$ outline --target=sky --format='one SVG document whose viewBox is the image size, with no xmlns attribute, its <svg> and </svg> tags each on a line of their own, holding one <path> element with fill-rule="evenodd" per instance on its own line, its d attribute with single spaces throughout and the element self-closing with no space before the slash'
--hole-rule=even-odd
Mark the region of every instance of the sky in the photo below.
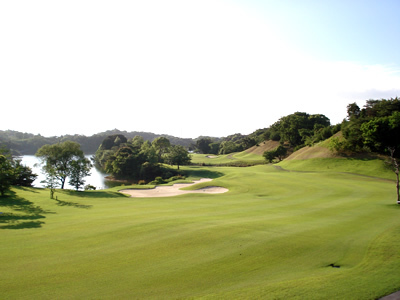
<svg viewBox="0 0 400 300">
<path fill-rule="evenodd" d="M 237 133 L 249 134 L 258 129 L 268 127 L 283 117 L 298 111 L 313 114 L 324 114 L 336 125 L 347 116 L 346 105 L 356 102 L 362 108 L 366 100 L 400 97 L 400 0 L 390 0 L 190 0 L 73 0 L 65 1 L 43 0 L 24 0 L 14 1 L 0 0 L 0 130 L 13 130 L 51 136 L 70 134 L 90 135 L 115 128 L 128 131 L 142 131 L 188 138 L 203 136 L 222 137 Z"/>
</svg>

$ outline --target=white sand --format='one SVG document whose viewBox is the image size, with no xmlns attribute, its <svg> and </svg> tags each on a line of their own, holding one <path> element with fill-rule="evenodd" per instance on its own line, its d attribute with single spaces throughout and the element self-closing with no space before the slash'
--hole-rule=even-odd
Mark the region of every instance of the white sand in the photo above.
<svg viewBox="0 0 400 300">
<path fill-rule="evenodd" d="M 180 190 L 181 188 L 190 186 L 198 183 L 211 181 L 213 179 L 207 178 L 202 178 L 202 179 L 195 181 L 192 183 L 181 183 L 175 184 L 171 186 L 157 186 L 152 189 L 127 189 L 121 190 L 118 192 L 131 195 L 131 197 L 166 197 L 173 196 L 190 193 L 205 193 L 209 194 L 224 193 L 228 191 L 228 189 L 221 187 L 213 186 L 209 186 L 195 190 Z"/>
</svg>

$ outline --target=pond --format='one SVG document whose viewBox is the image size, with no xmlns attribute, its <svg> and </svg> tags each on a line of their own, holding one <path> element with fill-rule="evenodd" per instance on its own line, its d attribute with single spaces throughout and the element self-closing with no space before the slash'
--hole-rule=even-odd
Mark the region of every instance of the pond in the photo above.
<svg viewBox="0 0 400 300">
<path fill-rule="evenodd" d="M 96 189 L 103 189 L 115 186 L 120 184 L 106 179 L 107 174 L 103 173 L 95 167 L 93 166 L 90 172 L 90 176 L 84 177 L 85 185 L 89 184 L 96 187 Z M 30 167 L 34 173 L 38 175 L 37 179 L 33 183 L 33 187 L 42 187 L 45 185 L 41 181 L 45 180 L 46 176 L 42 172 L 40 164 L 40 160 L 34 155 L 25 155 L 18 158 L 22 159 L 21 160 L 23 165 Z M 65 185 L 65 189 L 73 189 L 75 188 L 68 183 L 69 179 L 67 178 Z M 91 158 L 91 155 L 84 156 L 89 159 Z"/>
</svg>

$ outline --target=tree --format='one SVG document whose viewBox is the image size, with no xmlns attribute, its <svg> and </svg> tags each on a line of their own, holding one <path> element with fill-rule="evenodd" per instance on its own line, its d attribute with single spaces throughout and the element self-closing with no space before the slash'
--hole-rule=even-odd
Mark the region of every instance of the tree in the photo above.
<svg viewBox="0 0 400 300">
<path fill-rule="evenodd" d="M 219 154 L 225 154 L 242 151 L 243 150 L 241 146 L 232 141 L 222 141 L 220 145 Z"/>
<path fill-rule="evenodd" d="M 177 165 L 178 171 L 180 165 L 185 165 L 190 164 L 191 160 L 191 157 L 187 150 L 182 146 L 180 145 L 175 145 L 170 148 L 170 151 L 167 156 L 167 161 L 172 165 Z"/>
<path fill-rule="evenodd" d="M 150 181 L 159 176 L 163 173 L 160 164 L 156 163 L 144 162 L 141 167 L 140 172 L 140 179 L 146 181 Z"/>
<path fill-rule="evenodd" d="M 217 155 L 219 153 L 220 145 L 222 143 L 218 142 L 214 142 L 210 144 L 209 145 L 210 148 L 209 153 L 211 154 L 215 154 Z"/>
<path fill-rule="evenodd" d="M 78 191 L 80 187 L 84 185 L 85 182 L 84 178 L 90 175 L 90 170 L 92 166 L 92 165 L 89 159 L 85 158 L 81 159 L 71 161 L 70 170 L 70 182 L 69 180 L 70 185 L 74 186 L 77 191 Z"/>
<path fill-rule="evenodd" d="M 330 120 L 324 115 L 320 114 L 310 115 L 306 113 L 302 112 L 296 112 L 296 113 L 283 117 L 277 122 L 271 126 L 270 139 L 275 140 L 279 135 L 281 142 L 288 142 L 293 147 L 304 145 L 307 139 L 315 135 L 315 133 L 322 129 L 322 128 L 330 126 Z M 271 133 L 274 133 L 274 138 L 271 137 Z"/>
<path fill-rule="evenodd" d="M 361 111 L 359 107 L 356 103 L 352 103 L 347 106 L 347 109 L 348 119 L 351 120 L 357 119 L 360 115 Z"/>
<path fill-rule="evenodd" d="M 157 164 L 158 162 L 158 156 L 156 152 L 156 150 L 151 144 L 149 141 L 145 141 L 141 146 L 140 150 L 142 154 L 146 157 L 146 161 L 150 163 L 151 164 Z"/>
<path fill-rule="evenodd" d="M 167 138 L 163 137 L 157 137 L 152 143 L 152 145 L 156 151 L 156 152 L 158 156 L 158 162 L 162 162 L 162 156 L 166 153 L 167 153 L 170 146 L 171 146 L 170 142 Z"/>
<path fill-rule="evenodd" d="M 213 142 L 211 138 L 202 138 L 196 141 L 196 147 L 200 153 L 206 154 L 210 153 L 211 148 L 210 145 Z"/>
<path fill-rule="evenodd" d="M 99 148 L 99 149 L 104 150 L 110 150 L 114 147 L 117 147 L 121 145 L 122 144 L 127 142 L 127 138 L 124 135 L 120 134 L 116 134 L 114 135 L 110 135 L 105 138 L 101 144 Z"/>
<path fill-rule="evenodd" d="M 27 166 L 21 164 L 21 160 L 19 159 L 13 159 L 12 162 L 13 167 L 14 171 L 14 178 L 13 185 L 31 187 L 33 182 L 34 182 L 38 175 L 33 173 L 31 168 Z"/>
<path fill-rule="evenodd" d="M 67 141 L 52 145 L 44 145 L 37 151 L 36 156 L 40 159 L 43 166 L 43 170 L 45 174 L 50 174 L 59 180 L 61 185 L 61 189 L 63 189 L 66 181 L 67 177 L 71 175 L 71 163 L 77 160 L 84 159 L 84 154 L 77 142 Z"/>
<path fill-rule="evenodd" d="M 9 190 L 14 180 L 14 173 L 12 165 L 10 160 L 4 155 L 0 155 L 0 195 L 3 196 L 5 195 L 5 192 Z"/>
<path fill-rule="evenodd" d="M 263 153 L 263 157 L 270 163 L 272 163 L 273 159 L 274 161 L 275 155 L 275 151 L 273 150 L 271 151 L 266 151 Z"/>
<path fill-rule="evenodd" d="M 140 150 L 140 148 L 127 144 L 116 151 L 107 161 L 105 167 L 105 171 L 110 174 L 111 174 L 117 178 L 139 178 L 142 164 L 146 161 L 146 157 Z"/>
<path fill-rule="evenodd" d="M 53 172 L 48 172 L 50 173 L 46 173 L 46 179 L 40 182 L 43 183 L 44 183 L 46 188 L 48 188 L 50 192 L 50 199 L 54 199 L 54 194 L 56 190 L 57 186 L 58 188 L 60 184 L 58 180 L 58 179 Z"/>
<path fill-rule="evenodd" d="M 266 151 L 263 153 L 263 157 L 270 163 L 276 158 L 278 158 L 280 162 L 283 159 L 287 152 L 287 150 L 284 146 L 280 145 L 275 149 L 270 151 Z"/>
<path fill-rule="evenodd" d="M 144 141 L 143 137 L 138 135 L 137 135 L 133 137 L 131 141 L 130 139 L 130 143 L 135 146 L 140 147 L 143 145 Z"/>
<path fill-rule="evenodd" d="M 371 135 L 373 132 L 373 127 L 379 127 L 379 122 L 388 122 L 378 118 L 392 117 L 395 113 L 400 111 L 400 99 L 396 97 L 388 100 L 384 99 L 378 100 L 367 100 L 366 103 L 362 109 L 359 108 L 356 103 L 349 104 L 347 107 L 347 111 L 348 115 L 347 120 L 344 120 L 341 125 L 342 134 L 345 139 L 344 146 L 347 150 L 355 151 L 357 152 L 366 150 L 365 146 L 369 147 L 371 150 L 376 151 L 376 145 L 372 145 L 372 140 L 368 141 L 365 140 L 366 136 L 369 139 L 371 138 L 366 135 L 366 131 L 370 131 Z M 386 135 L 386 132 L 381 131 L 382 135 Z M 368 125 L 363 124 L 368 123 L 371 121 L 373 122 Z M 395 136 L 391 135 L 390 139 Z M 360 128 L 364 125 L 364 129 Z M 368 130 L 365 126 L 369 126 Z"/>
<path fill-rule="evenodd" d="M 395 154 L 395 148 L 391 147 L 389 147 L 388 150 L 390 151 L 391 163 L 394 171 L 396 175 L 396 182 L 397 200 L 397 204 L 400 204 L 400 196 L 399 191 L 400 187 L 399 180 L 399 163 L 397 159 L 394 154 Z"/>
<path fill-rule="evenodd" d="M 37 178 L 37 175 L 33 173 L 31 168 L 27 166 L 21 164 L 21 160 L 13 157 L 10 150 L 4 147 L 0 147 L 0 156 L 2 156 L 0 164 L 0 189 L 2 196 L 8 190 L 11 185 L 24 186 L 32 186 L 33 181 Z"/>
<path fill-rule="evenodd" d="M 275 156 L 278 157 L 279 161 L 283 161 L 282 160 L 286 155 L 287 154 L 287 150 L 284 146 L 280 145 L 279 145 L 275 151 Z"/>
</svg>

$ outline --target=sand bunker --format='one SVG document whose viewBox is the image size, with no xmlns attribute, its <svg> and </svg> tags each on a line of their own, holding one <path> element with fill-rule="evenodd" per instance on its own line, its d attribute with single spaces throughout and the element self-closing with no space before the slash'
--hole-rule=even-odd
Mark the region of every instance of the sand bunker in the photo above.
<svg viewBox="0 0 400 300">
<path fill-rule="evenodd" d="M 183 194 L 194 193 L 204 193 L 211 194 L 224 193 L 228 191 L 228 189 L 221 187 L 213 186 L 209 186 L 195 190 L 180 190 L 181 188 L 190 186 L 198 183 L 211 181 L 213 179 L 207 178 L 202 178 L 202 179 L 195 181 L 192 183 L 181 183 L 175 184 L 171 186 L 157 186 L 152 189 L 128 189 L 120 190 L 121 193 L 128 194 L 132 197 L 166 197 L 179 195 Z"/>
</svg>

